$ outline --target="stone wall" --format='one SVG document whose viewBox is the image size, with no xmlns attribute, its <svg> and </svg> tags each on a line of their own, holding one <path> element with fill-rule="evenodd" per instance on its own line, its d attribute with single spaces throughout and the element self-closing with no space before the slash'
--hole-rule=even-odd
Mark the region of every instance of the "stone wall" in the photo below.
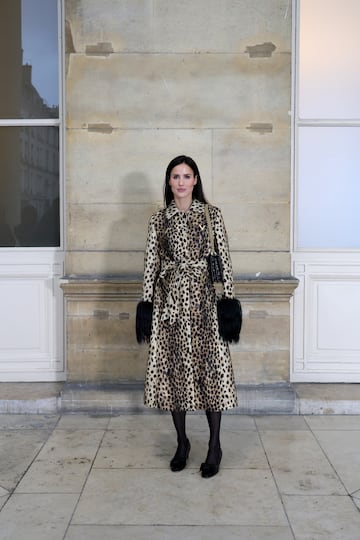
<svg viewBox="0 0 360 540">
<path fill-rule="evenodd" d="M 184 0 L 176 2 L 165 0 L 66 0 L 66 144 L 67 250 L 66 256 L 67 340 L 69 380 L 113 380 L 142 379 L 146 354 L 134 342 L 132 322 L 140 287 L 148 218 L 162 203 L 162 191 L 165 167 L 173 157 L 183 153 L 191 155 L 198 162 L 207 198 L 222 209 L 228 231 L 235 276 L 239 285 L 245 278 L 249 294 L 245 309 L 247 320 L 242 343 L 234 353 L 234 368 L 242 382 L 282 381 L 289 378 L 289 293 L 268 307 L 276 281 L 290 276 L 290 189 L 291 3 L 287 0 Z M 99 279 L 108 284 L 110 275 L 117 275 L 117 286 L 103 296 L 98 291 Z M 271 319 L 269 337 L 263 336 L 264 319 Z M 269 285 L 262 288 L 262 306 L 257 287 L 260 278 Z M 79 285 L 79 275 L 87 282 L 87 294 Z M 251 344 L 247 348 L 246 327 Z M 113 312 L 105 302 L 112 302 Z"/>
</svg>

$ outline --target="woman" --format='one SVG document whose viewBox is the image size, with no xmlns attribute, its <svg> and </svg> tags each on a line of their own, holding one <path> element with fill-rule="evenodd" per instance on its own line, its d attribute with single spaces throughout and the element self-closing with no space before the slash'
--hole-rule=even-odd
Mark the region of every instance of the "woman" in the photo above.
<svg viewBox="0 0 360 540">
<path fill-rule="evenodd" d="M 145 385 L 145 405 L 171 411 L 178 442 L 176 453 L 170 463 L 171 471 L 184 470 L 190 450 L 190 443 L 186 434 L 186 411 L 205 410 L 210 430 L 209 446 L 206 460 L 201 466 L 202 477 L 208 478 L 217 474 L 222 456 L 220 441 L 221 411 L 237 406 L 236 389 L 228 344 L 219 334 L 216 291 L 210 279 L 207 258 L 210 252 L 209 234 L 205 212 L 206 201 L 198 168 L 193 159 L 187 156 L 178 156 L 171 161 L 166 170 L 165 185 L 165 198 L 166 208 L 155 213 L 150 217 L 144 267 L 143 298 L 137 308 L 137 341 L 150 341 L 150 346 Z M 238 341 L 241 323 L 239 304 L 234 298 L 233 277 L 226 233 L 220 209 L 209 205 L 209 212 L 218 252 L 223 264 L 224 299 L 220 300 L 234 325 L 233 313 L 235 308 L 235 331 L 230 330 L 227 340 Z"/>
</svg>

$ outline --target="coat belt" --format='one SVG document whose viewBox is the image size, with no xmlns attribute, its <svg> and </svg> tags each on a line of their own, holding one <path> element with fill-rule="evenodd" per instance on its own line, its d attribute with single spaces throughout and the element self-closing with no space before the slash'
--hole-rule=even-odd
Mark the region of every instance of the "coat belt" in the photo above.
<svg viewBox="0 0 360 540">
<path fill-rule="evenodd" d="M 182 262 L 171 262 L 164 265 L 159 275 L 159 279 L 169 279 L 169 290 L 163 312 L 161 318 L 162 321 L 169 320 L 170 324 L 174 324 L 179 316 L 180 310 L 180 303 L 185 301 L 190 302 L 190 290 L 191 282 L 200 278 L 207 269 L 207 263 L 206 259 L 202 259 L 198 260 L 190 260 Z"/>
</svg>

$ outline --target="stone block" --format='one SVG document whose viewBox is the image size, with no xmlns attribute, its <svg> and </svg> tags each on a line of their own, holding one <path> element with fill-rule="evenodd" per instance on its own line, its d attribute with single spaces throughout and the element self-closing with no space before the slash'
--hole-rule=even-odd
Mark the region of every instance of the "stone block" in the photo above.
<svg viewBox="0 0 360 540">
<path fill-rule="evenodd" d="M 232 241 L 230 242 L 231 256 L 234 274 L 237 278 L 243 278 L 248 277 L 253 279 L 261 277 L 267 277 L 271 276 L 276 277 L 286 276 L 290 275 L 291 267 L 291 260 L 289 252 L 277 251 L 273 251 L 233 250 Z"/>
<path fill-rule="evenodd" d="M 69 212 L 67 232 L 68 249 L 83 250 L 99 250 L 103 251 L 114 250 L 125 251 L 144 250 L 146 241 L 149 218 L 156 209 L 155 205 L 137 204 L 113 204 L 101 203 L 94 204 L 69 205 Z"/>
<path fill-rule="evenodd" d="M 74 274 L 84 275 L 88 274 L 97 275 L 118 275 L 134 277 L 142 279 L 144 264 L 144 245 L 141 250 L 135 251 L 109 251 L 101 250 L 97 251 L 77 250 L 71 250 L 66 252 L 65 267 L 65 272 L 67 275 Z M 290 275 L 291 265 L 290 252 L 272 251 L 257 252 L 252 250 L 234 251 L 232 248 L 232 243 L 230 243 L 231 250 L 231 256 L 234 274 L 237 278 L 243 278 L 248 277 L 254 279 L 260 277 L 280 277 Z"/>
<path fill-rule="evenodd" d="M 280 382 L 289 381 L 290 367 L 289 369 L 290 357 L 289 351 L 232 351 L 232 359 L 234 370 L 236 384 L 256 384 Z"/>
<path fill-rule="evenodd" d="M 288 251 L 290 240 L 290 209 L 289 204 L 283 203 L 243 203 L 240 201 L 236 204 L 225 203 L 221 205 L 228 234 L 231 249 L 236 250 L 253 250 L 260 251 L 264 250 L 277 251 Z"/>
<path fill-rule="evenodd" d="M 108 131 L 117 127 L 122 129 L 167 128 L 185 129 L 232 128 L 245 127 L 255 122 L 289 126 L 290 88 L 290 70 L 291 62 L 289 54 L 277 55 L 270 58 L 251 58 L 247 55 L 221 54 L 145 54 L 111 54 L 105 57 L 80 54 L 71 54 L 67 79 L 67 127 L 94 127 L 98 124 L 100 129 Z"/>
<path fill-rule="evenodd" d="M 176 156 L 182 154 L 193 156 L 198 165 L 206 187 L 211 187 L 211 146 L 212 140 L 210 131 L 193 129 L 187 130 L 124 130 L 116 129 L 109 133 L 105 133 L 100 130 L 76 129 L 67 131 L 67 180 L 68 202 L 73 204 L 112 203 L 132 204 L 147 203 L 153 204 L 154 208 L 163 206 L 163 188 L 166 166 Z M 137 217 L 129 207 L 135 222 Z"/>
<path fill-rule="evenodd" d="M 248 130 L 214 130 L 213 139 L 213 166 L 214 188 L 214 200 L 220 204 L 225 203 L 257 203 L 275 202 L 288 204 L 290 200 L 290 130 L 286 128 L 275 128 L 270 132 L 264 133 Z"/>
<path fill-rule="evenodd" d="M 176 3 L 163 0 L 104 0 L 100 3 L 96 0 L 66 0 L 66 19 L 71 22 L 69 30 L 68 42 L 73 44 L 73 48 L 78 52 L 102 50 L 100 44 L 107 43 L 109 48 L 117 52 L 243 52 L 248 46 L 270 42 L 276 46 L 275 53 L 289 51 L 291 46 L 291 4 L 286 0 L 227 0 L 223 2 L 216 0 L 186 0 Z M 174 24 L 181 22 L 181 31 L 174 31 Z"/>
<path fill-rule="evenodd" d="M 77 250 L 70 250 L 66 252 L 65 263 L 65 275 L 122 275 L 124 279 L 128 276 L 135 276 L 139 277 L 143 275 L 144 261 L 144 248 L 140 251 L 127 251 L 123 252 L 119 250 L 115 251 L 109 251 L 101 250 L 97 251 Z"/>
<path fill-rule="evenodd" d="M 84 350 L 75 350 L 69 347 L 68 352 L 68 381 L 81 381 L 88 382 L 105 381 L 109 382 L 122 381 L 144 381 L 147 355 L 145 346 L 129 351 L 111 351 L 100 347 L 96 350 L 82 349 Z"/>
</svg>

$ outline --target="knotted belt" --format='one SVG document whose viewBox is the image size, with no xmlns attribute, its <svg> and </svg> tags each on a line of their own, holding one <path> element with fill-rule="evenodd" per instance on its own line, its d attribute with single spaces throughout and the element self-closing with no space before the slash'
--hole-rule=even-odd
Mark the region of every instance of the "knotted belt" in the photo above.
<svg viewBox="0 0 360 540">
<path fill-rule="evenodd" d="M 190 301 L 189 294 L 191 281 L 199 279 L 206 270 L 207 272 L 207 263 L 206 259 L 201 259 L 199 260 L 189 260 L 182 262 L 169 262 L 164 265 L 159 275 L 159 279 L 170 279 L 168 284 L 169 290 L 161 319 L 162 321 L 169 320 L 170 324 L 174 324 L 179 316 L 181 299 L 188 298 L 188 302 Z"/>
</svg>

